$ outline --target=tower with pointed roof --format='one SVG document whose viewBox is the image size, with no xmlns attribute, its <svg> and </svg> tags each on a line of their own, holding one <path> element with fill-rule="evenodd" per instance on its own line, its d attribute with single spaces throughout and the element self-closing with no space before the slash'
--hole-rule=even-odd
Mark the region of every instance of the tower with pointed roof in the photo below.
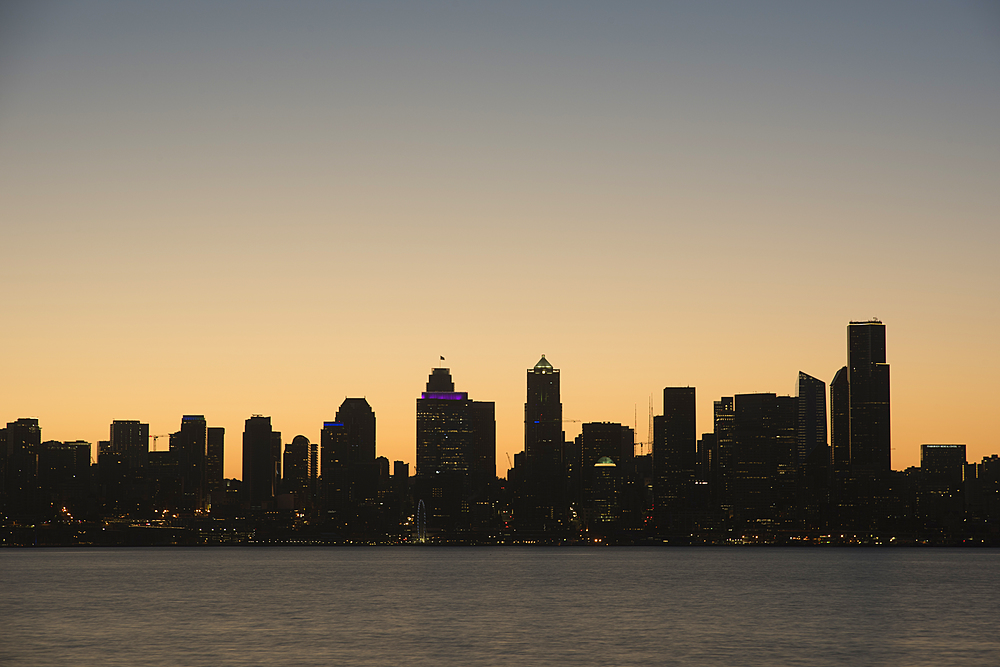
<svg viewBox="0 0 1000 667">
<path fill-rule="evenodd" d="M 550 470 L 561 467 L 562 459 L 562 449 L 565 438 L 562 429 L 562 405 L 560 399 L 560 371 L 556 369 L 548 362 L 543 354 L 535 366 L 527 371 L 527 399 L 525 405 L 525 451 L 528 467 L 532 469 Z"/>
</svg>

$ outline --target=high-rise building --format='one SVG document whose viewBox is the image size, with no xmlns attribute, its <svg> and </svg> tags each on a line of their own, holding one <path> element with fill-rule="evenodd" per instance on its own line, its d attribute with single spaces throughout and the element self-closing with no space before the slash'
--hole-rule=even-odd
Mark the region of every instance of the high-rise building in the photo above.
<svg viewBox="0 0 1000 667">
<path fill-rule="evenodd" d="M 54 440 L 41 443 L 38 456 L 38 485 L 43 504 L 58 513 L 65 507 L 73 516 L 86 507 L 90 481 L 91 455 L 91 444 L 85 441 L 59 442 Z"/>
<path fill-rule="evenodd" d="M 351 450 L 348 432 L 345 425 L 336 421 L 326 421 L 321 431 L 320 466 L 321 506 L 331 520 L 341 527 L 346 526 L 349 519 L 350 499 L 350 468 Z"/>
<path fill-rule="evenodd" d="M 766 393 L 736 395 L 735 399 L 733 463 L 733 512 L 736 517 L 745 521 L 773 520 L 779 518 L 783 511 L 793 503 L 798 464 L 798 452 L 796 430 L 798 412 L 795 398 Z"/>
<path fill-rule="evenodd" d="M 798 396 L 797 407 L 798 411 L 797 428 L 797 451 L 799 463 L 804 464 L 813 457 L 814 452 L 819 452 L 828 458 L 827 443 L 826 386 L 824 382 L 801 371 L 798 375 L 797 392 Z"/>
<path fill-rule="evenodd" d="M 282 485 L 285 492 L 294 493 L 303 498 L 308 497 L 311 484 L 309 470 L 310 441 L 305 435 L 298 435 L 293 438 L 291 443 L 285 445 L 283 460 L 283 470 Z"/>
<path fill-rule="evenodd" d="M 653 482 L 654 522 L 659 529 L 680 529 L 679 524 L 671 518 L 690 512 L 696 465 L 697 445 L 695 410 L 695 387 L 666 387 L 663 392 L 663 415 L 654 418 L 653 466 L 654 472 Z"/>
<path fill-rule="evenodd" d="M 712 502 L 722 510 L 724 516 L 731 517 L 734 511 L 735 457 L 735 410 L 733 397 L 721 397 L 713 406 L 714 429 L 717 458 L 709 484 L 712 491 Z"/>
<path fill-rule="evenodd" d="M 965 508 L 965 496 L 966 446 L 962 444 L 922 444 L 920 448 L 921 458 L 916 514 L 925 529 L 953 532 L 961 530 Z"/>
<path fill-rule="evenodd" d="M 850 451 L 852 472 L 856 475 L 884 476 L 891 471 L 891 451 L 889 366 L 886 362 L 886 341 L 884 324 L 877 320 L 863 322 L 851 322 L 848 327 L 848 347 L 850 434 Z"/>
<path fill-rule="evenodd" d="M 224 427 L 208 427 L 207 433 L 206 478 L 206 487 L 208 492 L 223 492 L 225 488 L 224 477 L 224 463 L 225 431 Z"/>
<path fill-rule="evenodd" d="M 524 438 L 525 465 L 519 481 L 519 501 L 516 505 L 515 516 L 518 526 L 523 530 L 549 531 L 562 521 L 567 507 L 566 496 L 567 488 L 563 458 L 565 436 L 562 427 L 562 406 L 560 398 L 560 371 L 552 366 L 543 355 L 533 368 L 527 370 L 527 392 L 525 405 Z"/>
<path fill-rule="evenodd" d="M 830 429 L 832 473 L 836 476 L 842 476 L 849 473 L 851 461 L 850 392 L 848 366 L 843 366 L 835 375 L 830 385 Z"/>
<path fill-rule="evenodd" d="M 272 430 L 271 417 L 254 415 L 245 421 L 245 429 L 243 435 L 243 488 L 245 505 L 252 509 L 268 509 L 273 506 L 281 471 L 281 433 Z"/>
<path fill-rule="evenodd" d="M 375 461 L 376 455 L 376 418 L 373 410 L 365 398 L 345 398 L 336 414 L 336 422 L 343 424 L 347 432 L 348 441 L 350 446 L 350 463 L 371 463 Z"/>
<path fill-rule="evenodd" d="M 921 460 L 921 475 L 926 480 L 933 480 L 936 485 L 944 486 L 959 487 L 964 480 L 964 471 L 966 464 L 966 444 L 922 444 L 920 448 Z"/>
<path fill-rule="evenodd" d="M 633 429 L 620 423 L 604 422 L 583 423 L 578 439 L 579 457 L 578 467 L 580 496 L 577 500 L 582 507 L 584 519 L 591 524 L 594 517 L 596 496 L 597 474 L 615 474 L 616 478 L 621 478 L 623 470 L 629 470 L 634 465 L 634 434 Z M 604 467 L 594 467 L 603 456 L 614 463 L 615 470 L 610 472 Z"/>
<path fill-rule="evenodd" d="M 417 493 L 427 506 L 428 527 L 446 532 L 471 528 L 474 515 L 474 506 L 488 507 L 491 484 L 495 476 L 495 403 L 469 400 L 467 392 L 455 392 L 449 368 L 433 368 L 424 391 L 417 401 L 417 426 L 416 459 Z"/>
<path fill-rule="evenodd" d="M 562 427 L 562 406 L 560 398 L 560 371 L 552 366 L 543 355 L 533 368 L 527 371 L 527 399 L 525 406 L 524 450 L 529 468 L 548 471 L 561 469 L 562 451 L 565 437 Z"/>
<path fill-rule="evenodd" d="M 149 426 L 136 420 L 114 420 L 110 427 L 110 451 L 117 456 L 122 457 L 128 469 L 135 471 L 144 470 L 148 462 L 149 440 Z"/>
<path fill-rule="evenodd" d="M 7 424 L 5 431 L 6 439 L 3 452 L 4 464 L 4 493 L 7 511 L 14 516 L 25 515 L 37 509 L 38 499 L 37 492 L 38 456 L 41 443 L 41 430 L 37 419 L 23 418 Z"/>
<path fill-rule="evenodd" d="M 206 507 L 207 485 L 207 425 L 203 415 L 183 415 L 180 430 L 170 436 L 170 452 L 176 452 L 176 460 L 181 483 L 181 497 L 179 509 L 188 511 L 201 510 Z"/>
</svg>

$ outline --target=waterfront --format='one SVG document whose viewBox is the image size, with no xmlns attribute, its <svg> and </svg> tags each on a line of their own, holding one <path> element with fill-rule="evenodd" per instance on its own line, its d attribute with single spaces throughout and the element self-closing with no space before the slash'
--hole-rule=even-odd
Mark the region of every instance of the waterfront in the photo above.
<svg viewBox="0 0 1000 667">
<path fill-rule="evenodd" d="M 642 664 L 851 665 L 994 665 L 1000 662 L 999 613 L 1000 551 L 939 549 L 611 548 L 417 548 L 29 549 L 0 551 L 3 591 L 0 612 L 5 628 L 0 644 L 0 663 L 7 665 L 118 665 L 539 664 L 638 665 Z"/>
</svg>

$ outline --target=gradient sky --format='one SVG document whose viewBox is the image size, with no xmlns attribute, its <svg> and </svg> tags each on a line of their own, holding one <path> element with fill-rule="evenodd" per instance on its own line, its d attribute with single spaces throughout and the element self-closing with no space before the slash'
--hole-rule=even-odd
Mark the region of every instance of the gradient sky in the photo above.
<svg viewBox="0 0 1000 667">
<path fill-rule="evenodd" d="M 158 435 L 178 430 L 181 414 L 200 414 L 227 431 L 226 476 L 240 477 L 243 419 L 268 414 L 286 442 L 299 433 L 314 439 L 345 396 L 366 396 L 378 415 L 378 454 L 415 462 L 415 399 L 442 354 L 460 390 L 497 403 L 498 469 L 523 446 L 525 372 L 543 352 L 561 372 L 565 417 L 634 424 L 645 441 L 650 395 L 659 413 L 662 386 L 696 386 L 699 432 L 712 431 L 711 401 L 737 392 L 793 393 L 799 369 L 828 382 L 846 361 L 846 323 L 877 316 L 885 323 L 892 378 L 893 467 L 918 466 L 921 443 L 967 443 L 969 461 L 1000 451 L 995 423 L 1000 355 L 1000 5 L 994 2 L 615 2 L 393 3 L 113 2 L 0 3 L 0 420 L 39 417 L 44 439 L 106 440 L 112 419 L 141 419 Z"/>
</svg>

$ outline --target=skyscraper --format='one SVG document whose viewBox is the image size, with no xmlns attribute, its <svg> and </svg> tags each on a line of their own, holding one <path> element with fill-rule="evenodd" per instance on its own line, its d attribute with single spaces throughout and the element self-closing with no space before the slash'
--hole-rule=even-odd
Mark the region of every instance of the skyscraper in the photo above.
<svg viewBox="0 0 1000 667">
<path fill-rule="evenodd" d="M 560 399 L 560 371 L 554 368 L 543 356 L 527 374 L 527 399 L 525 405 L 525 441 L 524 448 L 529 468 L 548 471 L 560 469 L 562 461 L 562 450 L 565 438 L 562 428 L 562 405 Z"/>
<path fill-rule="evenodd" d="M 886 362 L 886 349 L 885 326 L 878 319 L 865 322 L 850 322 L 848 328 L 849 408 L 850 416 L 850 452 L 852 472 L 857 475 L 883 476 L 891 472 L 891 452 L 889 366 Z"/>
<path fill-rule="evenodd" d="M 348 432 L 345 425 L 337 421 L 326 421 L 321 431 L 320 464 L 321 505 L 335 524 L 345 527 L 349 519 L 350 493 L 350 466 L 351 450 Z"/>
<path fill-rule="evenodd" d="M 490 485 L 495 476 L 495 403 L 469 400 L 467 392 L 455 392 L 449 368 L 433 368 L 425 390 L 417 400 L 417 425 L 416 460 L 417 492 L 427 507 L 429 528 L 449 531 L 471 528 L 474 505 L 488 504 Z"/>
<path fill-rule="evenodd" d="M 143 470 L 147 467 L 149 446 L 149 426 L 136 420 L 114 420 L 110 427 L 110 441 L 111 453 L 122 457 L 129 470 L 136 471 Z"/>
<path fill-rule="evenodd" d="M 180 430 L 170 437 L 170 449 L 172 453 L 176 451 L 176 458 L 181 485 L 181 509 L 191 511 L 204 509 L 206 505 L 207 469 L 207 425 L 203 415 L 183 415 Z"/>
<path fill-rule="evenodd" d="M 745 521 L 774 520 L 793 502 L 798 458 L 796 431 L 798 412 L 795 398 L 767 393 L 735 395 L 732 492 L 734 516 Z"/>
<path fill-rule="evenodd" d="M 827 454 L 826 401 L 826 386 L 824 382 L 801 371 L 798 375 L 798 396 L 797 407 L 798 411 L 797 436 L 798 459 L 800 464 L 805 464 L 817 450 L 822 454 Z"/>
<path fill-rule="evenodd" d="M 654 418 L 653 471 L 654 521 L 659 529 L 670 529 L 673 517 L 691 510 L 691 502 L 695 473 L 697 446 L 695 411 L 695 387 L 666 387 L 663 392 L 663 415 Z M 672 527 L 680 529 L 675 520 Z"/>
<path fill-rule="evenodd" d="M 630 468 L 634 461 L 634 430 L 620 423 L 604 422 L 583 423 L 578 439 L 580 456 L 578 469 L 581 507 L 585 521 L 590 524 L 594 518 L 596 510 L 597 475 L 615 474 L 618 479 Z M 601 458 L 608 458 L 614 465 L 615 470 L 610 470 L 608 466 L 595 467 Z"/>
<path fill-rule="evenodd" d="M 310 494 L 309 458 L 310 442 L 306 436 L 297 434 L 290 443 L 285 445 L 283 457 L 283 468 L 282 487 L 285 492 L 294 493 L 302 499 L 307 498 Z"/>
<path fill-rule="evenodd" d="M 560 371 L 554 368 L 543 355 L 533 368 L 527 370 L 527 392 L 525 406 L 524 437 L 524 448 L 526 464 L 520 482 L 520 502 L 515 511 L 515 517 L 520 528 L 528 530 L 549 530 L 562 519 L 567 504 L 565 499 L 566 485 L 563 461 L 563 450 L 565 437 L 562 427 L 562 405 L 560 399 Z"/>
<path fill-rule="evenodd" d="M 735 410 L 733 397 L 722 397 L 713 404 L 714 430 L 716 442 L 717 460 L 713 470 L 713 476 L 709 480 L 713 498 L 713 503 L 721 508 L 725 517 L 731 517 L 734 509 L 735 460 Z"/>
<path fill-rule="evenodd" d="M 17 516 L 27 514 L 36 509 L 38 497 L 37 490 L 38 456 L 41 443 L 41 430 L 37 419 L 22 418 L 7 424 L 4 430 L 6 435 L 3 452 L 4 462 L 4 495 L 6 499 L 6 508 L 11 515 Z"/>
<path fill-rule="evenodd" d="M 850 397 L 849 375 L 848 366 L 843 366 L 835 375 L 830 385 L 830 429 L 832 473 L 836 476 L 842 476 L 849 473 L 851 460 Z"/>
<path fill-rule="evenodd" d="M 225 429 L 221 427 L 208 427 L 207 432 L 206 482 L 207 492 L 224 491 L 224 457 Z"/>
<path fill-rule="evenodd" d="M 281 433 L 272 430 L 270 417 L 254 415 L 245 421 L 245 429 L 243 435 L 243 482 L 244 504 L 251 509 L 267 509 L 272 506 L 280 477 L 281 465 Z"/>
<path fill-rule="evenodd" d="M 350 447 L 350 463 L 374 463 L 376 456 L 376 418 L 373 410 L 365 398 L 345 398 L 336 414 L 336 421 L 344 425 Z"/>
</svg>

